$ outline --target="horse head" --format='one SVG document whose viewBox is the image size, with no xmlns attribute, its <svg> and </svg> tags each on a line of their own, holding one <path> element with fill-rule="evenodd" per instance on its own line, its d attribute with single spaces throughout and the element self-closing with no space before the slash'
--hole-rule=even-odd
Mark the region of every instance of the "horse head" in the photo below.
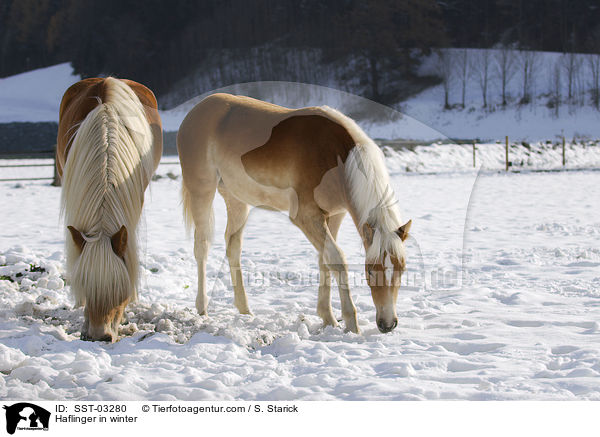
<svg viewBox="0 0 600 437">
<path fill-rule="evenodd" d="M 110 237 L 101 233 L 91 237 L 72 226 L 68 226 L 71 238 L 78 253 L 78 258 L 75 264 L 75 270 L 71 280 L 71 287 L 77 297 L 78 305 L 85 305 L 84 314 L 85 319 L 81 335 L 82 340 L 115 341 L 118 335 L 118 328 L 125 308 L 134 293 L 135 278 L 131 278 L 127 265 L 127 253 L 128 237 L 127 228 L 123 226 Z"/>
<path fill-rule="evenodd" d="M 380 255 L 374 258 L 367 257 L 365 264 L 365 270 L 367 281 L 370 287 L 373 300 L 376 310 L 376 323 L 380 332 L 385 333 L 392 331 L 397 325 L 396 303 L 401 280 L 401 276 L 405 269 L 405 259 L 403 250 L 388 250 L 377 248 Z M 373 245 L 382 245 L 381 238 L 375 237 L 376 231 L 368 224 L 364 224 L 363 229 L 363 236 L 368 254 Z M 393 233 L 401 245 L 408 237 L 408 232 L 412 222 L 408 222 L 400 227 Z"/>
</svg>

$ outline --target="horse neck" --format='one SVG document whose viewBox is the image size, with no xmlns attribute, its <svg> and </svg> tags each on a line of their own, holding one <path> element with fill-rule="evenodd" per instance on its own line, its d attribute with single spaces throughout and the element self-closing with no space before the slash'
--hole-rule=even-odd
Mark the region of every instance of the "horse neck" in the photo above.
<svg viewBox="0 0 600 437">
<path fill-rule="evenodd" d="M 350 153 L 346 162 L 345 167 L 347 202 L 347 209 L 351 216 L 363 241 L 367 254 L 367 261 L 382 257 L 383 251 L 401 252 L 398 236 L 394 232 L 400 225 L 400 215 L 395 197 L 389 181 L 389 177 L 380 151 L 375 144 L 367 144 L 363 146 L 356 146 Z M 364 234 L 367 224 L 372 232 L 371 239 Z"/>
</svg>

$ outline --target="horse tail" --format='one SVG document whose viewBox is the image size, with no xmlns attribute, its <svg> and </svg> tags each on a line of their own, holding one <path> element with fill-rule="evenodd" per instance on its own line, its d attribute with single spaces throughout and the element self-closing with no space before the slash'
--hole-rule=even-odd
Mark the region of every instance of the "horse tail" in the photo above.
<svg viewBox="0 0 600 437">
<path fill-rule="evenodd" d="M 194 218 L 194 212 L 207 207 L 210 208 L 210 213 L 205 224 L 205 228 L 201 229 L 201 233 L 211 239 L 214 232 L 214 212 L 212 204 L 206 205 L 201 205 L 197 202 L 195 202 L 192 194 L 187 188 L 184 181 L 182 184 L 182 191 L 181 189 L 182 198 L 183 216 L 185 228 L 188 235 L 197 228 Z"/>
<path fill-rule="evenodd" d="M 182 183 L 182 191 L 181 189 L 182 198 L 183 216 L 185 228 L 188 234 L 194 230 L 194 222 L 191 210 L 191 205 L 192 199 L 191 194 L 186 187 L 185 183 Z"/>
</svg>

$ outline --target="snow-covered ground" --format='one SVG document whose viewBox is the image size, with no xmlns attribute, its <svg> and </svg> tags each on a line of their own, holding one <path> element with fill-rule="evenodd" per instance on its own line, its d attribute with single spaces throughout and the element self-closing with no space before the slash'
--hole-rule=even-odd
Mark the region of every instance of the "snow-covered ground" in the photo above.
<svg viewBox="0 0 600 437">
<path fill-rule="evenodd" d="M 504 143 L 487 143 L 475 145 L 475 167 L 473 161 L 473 144 L 446 144 L 441 143 L 402 148 L 383 145 L 383 150 L 388 159 L 387 164 L 391 172 L 412 172 L 423 173 L 468 171 L 477 168 L 483 171 L 498 170 L 506 170 L 506 148 Z M 565 163 L 563 167 L 562 156 L 563 151 L 561 142 L 547 143 L 509 143 L 509 152 L 508 157 L 510 169 L 514 171 L 535 171 L 569 169 L 587 169 L 600 167 L 600 145 L 595 140 L 575 143 L 565 143 Z"/>
<path fill-rule="evenodd" d="M 59 189 L 40 182 L 0 183 L 2 233 L 0 239 L 0 393 L 2 399 L 99 399 L 212 400 L 223 399 L 292 400 L 509 399 L 600 399 L 600 206 L 600 173 L 592 171 L 549 173 L 458 172 L 427 175 L 394 171 L 394 157 L 387 157 L 393 183 L 405 217 L 414 219 L 408 247 L 408 269 L 398 300 L 399 327 L 390 334 L 380 334 L 375 325 L 373 303 L 360 273 L 364 254 L 351 220 L 344 221 L 339 239 L 353 270 L 353 290 L 363 334 L 344 333 L 342 328 L 322 328 L 316 313 L 318 268 L 313 247 L 284 215 L 262 210 L 253 211 L 246 229 L 243 262 L 252 316 L 240 316 L 233 306 L 223 242 L 225 211 L 221 197 L 215 199 L 216 231 L 208 267 L 210 290 L 209 316 L 199 317 L 194 310 L 196 271 L 191 239 L 185 236 L 179 206 L 180 169 L 175 165 L 160 165 L 158 174 L 164 177 L 152 182 L 139 235 L 142 249 L 142 270 L 139 302 L 129 306 L 119 342 L 112 344 L 79 341 L 83 310 L 74 308 L 63 275 L 63 228 L 58 221 Z M 340 315 L 339 298 L 334 292 L 334 311 Z"/>
</svg>

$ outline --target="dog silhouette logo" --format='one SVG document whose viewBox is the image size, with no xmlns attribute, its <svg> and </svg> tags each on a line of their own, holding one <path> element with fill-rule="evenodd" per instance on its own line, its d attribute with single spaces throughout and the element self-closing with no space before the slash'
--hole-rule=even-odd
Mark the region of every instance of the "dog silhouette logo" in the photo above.
<svg viewBox="0 0 600 437">
<path fill-rule="evenodd" d="M 19 403 L 9 406 L 4 406 L 6 417 L 6 429 L 9 434 L 14 434 L 16 430 L 48 430 L 51 413 L 45 409 L 34 404 L 28 403 Z"/>
</svg>

